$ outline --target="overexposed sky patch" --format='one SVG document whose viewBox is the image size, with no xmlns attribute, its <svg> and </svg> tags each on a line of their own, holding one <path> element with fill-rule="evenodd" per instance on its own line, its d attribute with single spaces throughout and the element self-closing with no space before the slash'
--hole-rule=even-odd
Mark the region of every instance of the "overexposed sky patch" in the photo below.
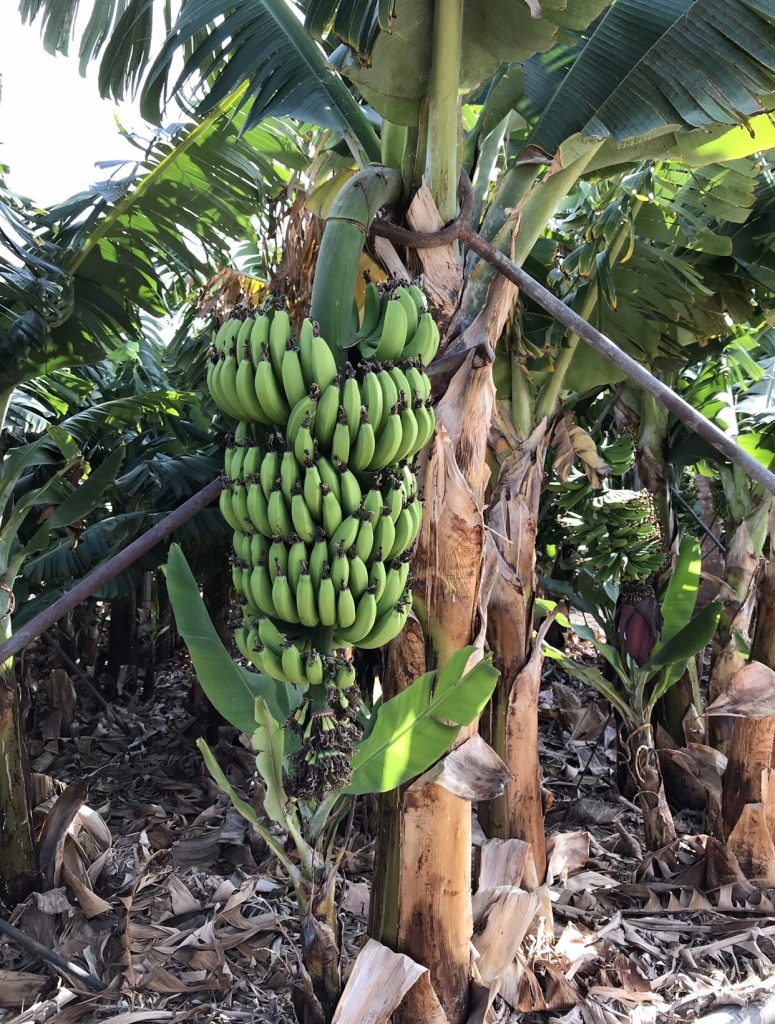
<svg viewBox="0 0 775 1024">
<path fill-rule="evenodd" d="M 0 73 L 3 77 L 0 98 L 0 162 L 11 167 L 7 180 L 10 188 L 47 207 L 109 176 L 109 171 L 95 167 L 95 161 L 130 158 L 137 153 L 119 133 L 115 121 L 117 113 L 124 127 L 146 134 L 142 120 L 133 103 L 118 104 L 100 98 L 97 83 L 97 64 L 91 65 L 86 79 L 79 76 L 76 43 L 70 56 L 52 56 L 44 50 L 38 22 L 31 26 L 23 25 L 16 11 L 16 0 L 3 0 L 4 9 L 0 16 Z"/>
</svg>

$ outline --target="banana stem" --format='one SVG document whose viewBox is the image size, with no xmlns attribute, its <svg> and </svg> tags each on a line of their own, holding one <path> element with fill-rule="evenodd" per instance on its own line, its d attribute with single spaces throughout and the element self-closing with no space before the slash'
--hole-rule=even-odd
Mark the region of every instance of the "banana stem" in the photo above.
<svg viewBox="0 0 775 1024">
<path fill-rule="evenodd" d="M 381 143 L 381 161 L 383 165 L 402 171 L 405 150 L 406 150 L 409 132 L 409 128 L 405 125 L 396 124 L 385 119 L 382 126 Z"/>
<path fill-rule="evenodd" d="M 353 299 L 361 253 L 367 232 L 380 208 L 393 206 L 400 200 L 402 192 L 402 176 L 397 170 L 380 165 L 371 165 L 351 178 L 339 194 L 327 219 L 316 268 L 311 304 L 311 317 L 319 323 L 322 336 L 333 351 L 338 366 L 343 366 L 347 357 L 347 347 L 354 332 L 352 318 Z"/>
<path fill-rule="evenodd" d="M 430 189 L 443 221 L 450 221 L 457 215 L 459 105 L 459 86 L 462 46 L 463 0 L 435 0 L 433 28 L 433 55 L 429 93 L 429 135 L 426 169 Z"/>
</svg>

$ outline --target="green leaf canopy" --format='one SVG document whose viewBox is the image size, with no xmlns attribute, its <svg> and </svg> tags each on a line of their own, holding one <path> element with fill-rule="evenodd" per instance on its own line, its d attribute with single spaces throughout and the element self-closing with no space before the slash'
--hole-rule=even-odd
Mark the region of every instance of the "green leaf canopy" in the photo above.
<svg viewBox="0 0 775 1024">
<path fill-rule="evenodd" d="M 741 122 L 761 109 L 762 99 L 775 88 L 775 4 L 768 0 L 616 0 L 541 115 L 529 142 L 551 156 L 567 138 L 579 132 L 592 139 L 612 137 L 619 146 L 647 139 L 678 128 L 687 130 Z"/>
</svg>

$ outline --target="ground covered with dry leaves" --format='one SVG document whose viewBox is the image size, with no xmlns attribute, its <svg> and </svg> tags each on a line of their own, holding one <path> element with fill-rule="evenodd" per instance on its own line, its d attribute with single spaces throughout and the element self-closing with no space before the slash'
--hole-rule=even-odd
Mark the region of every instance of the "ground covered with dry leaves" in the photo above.
<svg viewBox="0 0 775 1024">
<path fill-rule="evenodd" d="M 0 936 L 0 1023 L 131 1024 L 144 1021 L 291 1022 L 290 984 L 298 969 L 294 940 L 297 928 L 292 894 L 275 860 L 206 775 L 194 743 L 202 728 L 191 701 L 192 673 L 183 655 L 159 672 L 154 698 L 146 704 L 129 695 L 121 705 L 103 706 L 80 683 L 42 663 L 35 668 L 38 678 L 51 675 L 34 700 L 32 756 L 40 821 L 67 786 L 75 814 L 64 842 L 42 843 L 43 870 L 52 887 L 6 915 L 13 925 L 99 979 L 107 988 L 97 994 Z M 693 810 L 676 816 L 681 840 L 658 856 L 643 856 L 639 810 L 616 789 L 616 733 L 607 706 L 548 665 L 541 702 L 542 759 L 549 802 L 549 884 L 530 897 L 537 910 L 503 990 L 485 1019 L 604 1024 L 695 1020 L 716 1005 L 764 1001 L 775 986 L 775 895 L 731 876 L 719 845 L 702 834 L 702 814 Z M 364 803 L 342 864 L 341 899 L 345 972 L 363 942 L 373 847 Z M 253 759 L 224 728 L 215 749 L 233 784 L 259 807 L 262 792 L 253 783 Z"/>
</svg>

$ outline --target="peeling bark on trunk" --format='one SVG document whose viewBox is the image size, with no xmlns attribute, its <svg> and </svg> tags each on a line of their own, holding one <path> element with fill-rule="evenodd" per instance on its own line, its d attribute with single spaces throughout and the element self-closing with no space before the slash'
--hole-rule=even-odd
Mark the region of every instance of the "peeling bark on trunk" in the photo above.
<svg viewBox="0 0 775 1024">
<path fill-rule="evenodd" d="M 429 785 L 416 792 L 406 792 L 403 805 L 401 853 L 404 865 L 415 867 L 416 874 L 408 886 L 402 878 L 400 951 L 429 968 L 433 988 L 451 1024 L 460 1024 L 467 1019 L 470 960 L 469 946 L 473 931 L 471 888 L 471 803 L 455 796 L 441 786 Z M 395 1024 L 423 1024 L 422 1011 L 410 991 L 394 1016 Z M 445 823 L 442 847 L 439 827 L 440 823 Z"/>
<path fill-rule="evenodd" d="M 644 724 L 627 735 L 627 748 L 629 756 L 629 769 L 636 781 L 643 818 L 646 843 L 649 850 L 658 850 L 676 840 L 676 832 L 672 816 L 667 803 L 651 724 Z"/>
<path fill-rule="evenodd" d="M 37 882 L 37 855 L 29 802 L 30 782 L 29 769 L 19 687 L 16 682 L 12 663 L 0 667 L 0 902 L 10 909 L 27 897 Z M 5 639 L 10 635 L 9 612 L 4 608 L 3 622 L 0 622 L 0 638 Z"/>
<path fill-rule="evenodd" d="M 308 892 L 306 909 L 300 907 L 301 915 L 300 928 L 303 969 L 300 973 L 300 980 L 293 985 L 292 998 L 295 1013 L 300 1024 L 329 1024 L 333 1017 L 341 995 L 340 955 L 334 890 L 337 874 L 335 869 L 325 881 L 323 888 L 317 895 Z"/>
<path fill-rule="evenodd" d="M 400 866 L 400 841 L 402 788 L 387 792 L 378 797 L 376 852 L 369 907 L 369 935 L 395 951 L 398 941 L 398 913 Z M 426 671 L 425 638 L 418 620 L 412 616 L 400 636 L 389 645 L 383 687 L 383 696 L 386 701 L 401 692 Z"/>
<path fill-rule="evenodd" d="M 454 652 L 470 643 L 479 631 L 476 621 L 480 612 L 480 585 L 485 539 L 483 504 L 489 473 L 485 460 L 488 432 L 494 405 L 494 390 L 490 365 L 474 367 L 472 353 L 452 379 L 437 408 L 437 427 L 422 473 L 426 505 L 414 564 L 416 607 L 426 634 L 430 665 L 443 666 Z M 471 807 L 468 801 L 451 795 L 439 786 L 430 785 L 419 791 L 405 793 L 402 811 L 401 875 L 399 885 L 399 950 L 430 969 L 432 987 L 451 1021 L 458 1024 L 467 1017 L 472 927 L 471 904 Z M 397 1018 L 405 1024 L 421 1024 L 426 1019 L 420 993 L 408 992 Z"/>
<path fill-rule="evenodd" d="M 775 742 L 775 716 L 756 719 L 735 718 L 728 757 L 728 764 L 723 780 L 722 814 L 724 836 L 730 836 L 736 826 L 745 806 L 750 803 L 760 803 L 765 797 L 762 788 L 762 775 L 774 766 L 773 749 Z M 750 661 L 758 661 L 767 667 L 775 669 L 775 560 L 772 549 L 775 526 L 775 506 L 769 515 L 770 553 L 759 588 L 756 610 L 756 626 Z"/>
<path fill-rule="evenodd" d="M 747 524 L 743 522 L 738 526 L 729 544 L 725 561 L 725 579 L 726 587 L 722 597 L 724 604 L 714 646 L 708 690 L 708 700 L 712 703 L 725 689 L 730 679 L 746 660 L 738 645 L 738 633 L 751 636 L 753 618 L 756 608 L 757 572 L 760 562 L 755 553 L 754 546 Z M 712 719 L 710 727 L 710 744 L 728 755 L 736 720 L 725 717 L 717 717 Z"/>
<path fill-rule="evenodd" d="M 543 461 L 547 434 L 545 420 L 502 464 L 498 485 L 490 502 L 487 571 L 494 573 L 493 585 L 488 606 L 488 641 L 502 671 L 493 699 L 482 722 L 482 734 L 508 765 L 512 777 L 503 796 L 480 808 L 480 819 L 488 835 L 500 838 L 516 838 L 531 843 L 539 878 L 545 874 L 544 826 L 538 755 L 538 694 L 541 673 L 523 672 L 529 656 L 535 586 L 535 550 L 538 510 L 543 482 Z"/>
</svg>

